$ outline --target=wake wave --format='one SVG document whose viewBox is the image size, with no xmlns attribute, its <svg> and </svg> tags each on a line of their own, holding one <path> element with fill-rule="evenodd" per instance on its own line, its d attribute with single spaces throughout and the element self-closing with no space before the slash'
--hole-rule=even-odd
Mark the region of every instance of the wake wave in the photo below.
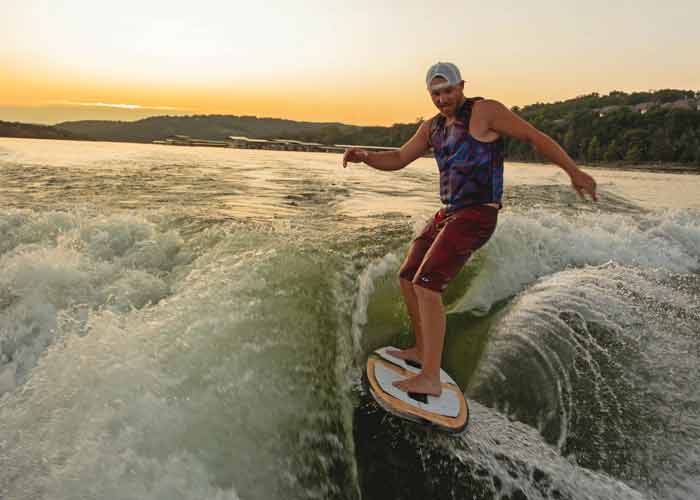
<svg viewBox="0 0 700 500">
<path fill-rule="evenodd" d="M 161 229 L 154 222 L 135 216 L 106 216 L 88 212 L 65 213 L 61 212 L 37 213 L 26 211 L 14 211 L 0 217 L 0 317 L 0 394 L 24 382 L 40 356 L 48 346 L 70 334 L 85 335 L 88 330 L 88 318 L 92 312 L 103 310 L 123 313 L 157 303 L 170 294 L 175 272 L 193 259 L 176 232 Z"/>
<path fill-rule="evenodd" d="M 190 498 L 340 498 L 357 492 L 349 422 L 350 402 L 345 389 L 337 383 L 339 359 L 351 356 L 341 338 L 349 338 L 349 308 L 343 301 L 347 293 L 338 277 L 340 258 L 326 255 L 306 241 L 290 241 L 288 234 L 235 224 L 214 226 L 185 240 L 164 216 L 105 216 L 88 219 L 79 214 L 51 214 L 15 213 L 11 244 L 4 249 L 0 267 L 0 288 L 3 292 L 2 331 L 5 391 L 0 403 L 0 492 L 9 498 Z M 64 227 L 47 233 L 33 229 L 53 222 Z"/>
<path fill-rule="evenodd" d="M 573 456 L 579 464 L 594 469 L 601 469 L 615 476 L 655 490 L 666 499 L 679 484 L 688 483 L 700 470 L 700 448 L 691 443 L 700 443 L 700 392 L 687 378 L 700 360 L 696 347 L 700 330 L 700 281 L 697 276 L 671 274 L 665 271 L 652 271 L 612 265 L 564 271 L 542 279 L 522 292 L 508 307 L 493 329 L 487 353 L 469 391 L 474 398 L 536 428 L 565 455 Z M 697 487 L 680 496 L 691 497 L 698 495 Z M 685 408 L 680 422 L 675 410 Z"/>
<path fill-rule="evenodd" d="M 700 267 L 700 218 L 692 211 L 666 211 L 641 215 L 619 215 L 607 213 L 583 213 L 573 217 L 563 217 L 559 214 L 538 210 L 533 210 L 521 214 L 507 213 L 501 216 L 494 236 L 481 251 L 484 255 L 479 264 L 479 271 L 466 292 L 453 307 L 453 311 L 468 311 L 484 314 L 496 303 L 514 295 L 539 278 L 572 267 L 595 266 L 610 262 L 650 269 L 663 269 L 677 273 L 696 272 Z"/>
<path fill-rule="evenodd" d="M 503 214 L 494 238 L 472 258 L 455 285 L 459 290 L 448 303 L 448 355 L 476 333 L 474 314 L 487 315 L 492 323 L 488 335 L 486 353 L 469 385 L 468 396 L 536 429 L 553 448 L 556 456 L 565 456 L 584 468 L 604 471 L 641 491 L 663 498 L 697 497 L 700 450 L 687 442 L 700 442 L 699 397 L 690 378 L 696 363 L 700 315 L 698 270 L 700 266 L 700 224 L 693 213 L 673 211 L 628 214 L 584 213 L 566 219 L 547 211 L 533 210 L 518 214 Z M 359 278 L 354 330 L 364 355 L 375 347 L 404 337 L 410 328 L 395 278 L 404 250 L 398 249 L 370 262 Z M 608 485 L 581 467 L 576 473 L 558 471 L 581 481 L 580 488 L 542 491 L 535 471 L 512 486 L 509 496 L 525 492 L 530 498 L 597 498 L 599 494 L 642 499 L 643 495 L 619 483 Z M 480 459 L 473 449 L 447 452 L 448 462 L 462 456 L 452 473 L 465 474 L 464 483 L 475 498 L 491 498 L 513 475 L 498 457 L 484 458 L 483 474 L 464 466 Z M 363 488 L 382 492 L 379 477 L 390 477 L 400 459 L 389 458 L 393 468 L 379 473 L 375 456 L 360 459 L 361 474 L 378 480 L 366 479 Z M 421 462 L 406 467 L 422 470 L 441 485 L 438 489 L 459 495 L 461 479 L 434 479 L 437 472 Z M 369 425 L 369 433 L 375 435 L 369 408 L 361 405 L 355 426 Z M 420 445 L 420 454 L 443 455 L 434 449 L 439 444 L 431 434 L 430 441 Z M 503 453 L 512 459 L 523 451 L 516 441 Z M 425 487 L 418 474 L 412 487 L 416 492 Z M 484 438 L 472 427 L 467 439 Z M 673 408 L 685 408 L 681 423 Z M 557 471 L 547 481 L 560 481 Z M 460 340 L 456 328 L 465 328 Z"/>
<path fill-rule="evenodd" d="M 94 211 L 48 212 L 13 211 L 0 218 L 0 393 L 0 492 L 13 498 L 75 498 L 92 491 L 104 498 L 146 498 L 161 495 L 186 498 L 352 498 L 360 496 L 355 460 L 370 439 L 350 417 L 353 408 L 352 389 L 367 352 L 404 334 L 410 329 L 395 275 L 407 248 L 402 226 L 385 235 L 372 229 L 360 240 L 346 234 L 296 237 L 292 225 L 196 224 L 170 212 L 105 215 Z M 663 382 L 645 358 L 658 351 L 629 347 L 645 338 L 623 336 L 636 308 L 655 304 L 676 312 L 655 324 L 652 316 L 641 316 L 647 325 L 675 325 L 674 335 L 695 327 L 693 293 L 680 292 L 676 277 L 692 274 L 698 267 L 700 227 L 690 214 L 675 212 L 617 215 L 588 213 L 565 219 L 544 211 L 504 214 L 494 238 L 478 252 L 458 279 L 449 300 L 450 315 L 483 314 L 516 295 L 492 331 L 493 344 L 471 388 L 477 399 L 537 428 L 558 450 L 589 466 L 627 477 L 652 468 L 645 460 L 623 456 L 630 469 L 614 469 L 625 446 L 643 455 L 649 448 L 639 446 L 627 406 L 650 418 L 668 417 L 662 410 L 644 414 L 648 397 L 633 390 L 651 377 L 661 387 Z M 658 472 L 664 493 L 675 479 L 691 491 L 695 462 L 679 457 L 681 434 L 667 442 L 643 422 L 640 426 L 681 474 Z M 483 493 L 504 491 L 507 471 L 492 450 L 474 463 L 491 472 Z M 445 448 L 448 458 L 464 465 L 474 458 L 469 449 L 488 436 L 477 429 L 467 448 Z M 596 477 L 589 491 L 621 491 L 631 499 L 636 494 Z M 533 468 L 509 489 L 531 492 Z M 596 436 L 596 448 L 584 446 L 587 433 Z M 462 486 L 481 484 L 477 471 Z M 553 483 L 563 482 L 552 465 Z M 604 412 L 616 414 L 600 426 Z M 546 487 L 541 498 L 557 497 Z M 522 355 L 534 364 L 517 365 Z M 673 306 L 661 299 L 671 292 Z"/>
</svg>

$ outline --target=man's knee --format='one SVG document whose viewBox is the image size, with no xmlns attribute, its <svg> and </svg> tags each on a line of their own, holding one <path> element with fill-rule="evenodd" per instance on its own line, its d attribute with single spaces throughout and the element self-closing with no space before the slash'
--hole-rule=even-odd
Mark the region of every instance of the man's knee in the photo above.
<svg viewBox="0 0 700 500">
<path fill-rule="evenodd" d="M 431 283 L 427 283 L 422 281 L 417 277 L 412 283 L 413 289 L 414 292 L 419 299 L 426 299 L 433 300 L 437 298 L 441 297 L 441 290 L 435 290 Z"/>
<path fill-rule="evenodd" d="M 412 281 L 408 278 L 407 277 L 399 276 L 399 284 L 402 289 L 407 290 L 412 290 L 414 286 Z"/>
</svg>

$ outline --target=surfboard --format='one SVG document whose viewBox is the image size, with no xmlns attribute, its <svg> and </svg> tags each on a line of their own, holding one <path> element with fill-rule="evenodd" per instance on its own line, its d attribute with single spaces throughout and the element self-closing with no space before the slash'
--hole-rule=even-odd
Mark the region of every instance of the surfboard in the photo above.
<svg viewBox="0 0 700 500">
<path fill-rule="evenodd" d="M 460 434 L 466 430 L 469 416 L 468 405 L 461 390 L 451 377 L 442 369 L 440 375 L 442 390 L 440 397 L 407 393 L 395 387 L 392 382 L 410 377 L 420 371 L 420 365 L 392 356 L 387 352 L 396 348 L 388 346 L 376 350 L 368 357 L 366 369 L 366 382 L 370 393 L 379 406 L 389 413 L 447 433 Z"/>
</svg>

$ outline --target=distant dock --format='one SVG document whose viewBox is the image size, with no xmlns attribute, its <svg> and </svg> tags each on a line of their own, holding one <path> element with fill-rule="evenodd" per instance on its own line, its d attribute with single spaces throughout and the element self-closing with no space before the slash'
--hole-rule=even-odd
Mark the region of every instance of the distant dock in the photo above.
<svg viewBox="0 0 700 500">
<path fill-rule="evenodd" d="M 154 144 L 186 146 L 225 147 L 243 149 L 254 149 L 288 151 L 322 152 L 331 153 L 343 153 L 347 148 L 354 147 L 377 151 L 388 151 L 397 150 L 400 148 L 394 147 L 369 146 L 335 145 L 325 145 L 320 143 L 299 141 L 286 139 L 260 139 L 237 136 L 230 136 L 225 140 L 221 141 L 213 140 L 197 139 L 182 135 L 173 135 L 161 140 L 153 140 Z"/>
</svg>

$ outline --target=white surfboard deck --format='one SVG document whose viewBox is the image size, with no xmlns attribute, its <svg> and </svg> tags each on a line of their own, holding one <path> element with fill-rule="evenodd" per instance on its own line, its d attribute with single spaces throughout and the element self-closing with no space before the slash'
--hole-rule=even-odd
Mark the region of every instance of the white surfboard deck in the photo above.
<svg viewBox="0 0 700 500">
<path fill-rule="evenodd" d="M 389 354 L 388 351 L 395 350 L 401 350 L 392 346 L 388 346 L 373 351 L 382 358 L 390 362 L 399 366 L 408 371 L 415 373 L 419 372 L 420 368 L 412 366 L 402 359 Z M 442 369 L 440 371 L 440 382 L 450 384 L 457 386 L 456 382 Z"/>
</svg>

